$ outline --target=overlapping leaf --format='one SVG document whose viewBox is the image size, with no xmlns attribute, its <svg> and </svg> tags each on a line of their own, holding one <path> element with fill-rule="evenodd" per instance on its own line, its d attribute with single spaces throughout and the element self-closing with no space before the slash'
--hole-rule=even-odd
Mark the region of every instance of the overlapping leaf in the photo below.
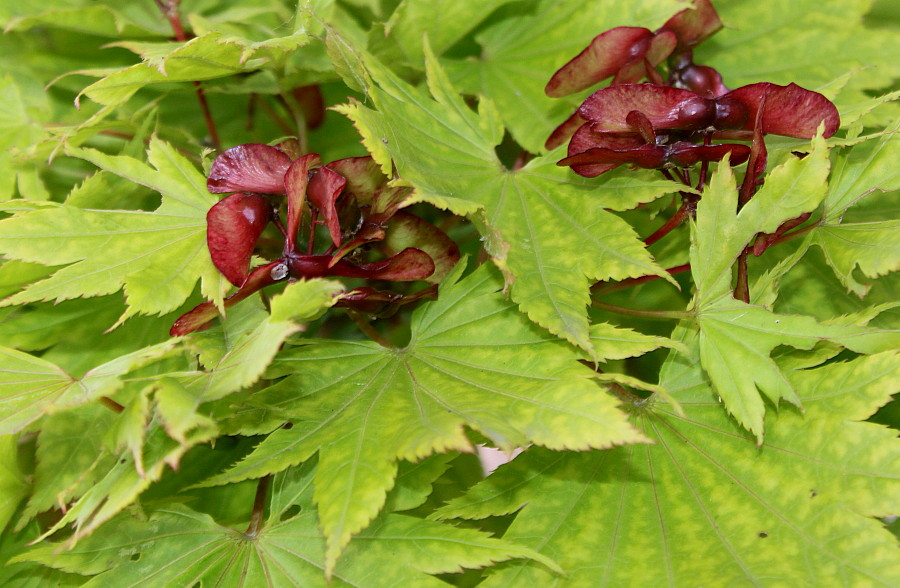
<svg viewBox="0 0 900 588">
<path fill-rule="evenodd" d="M 656 444 L 580 454 L 557 454 L 533 448 L 437 513 L 439 518 L 478 518 L 522 510 L 504 537 L 527 545 L 557 560 L 569 574 L 564 578 L 556 577 L 534 565 L 515 563 L 492 575 L 484 586 L 540 586 L 569 587 L 682 584 L 829 585 L 839 577 L 843 583 L 890 586 L 900 581 L 894 538 L 870 517 L 893 511 L 897 485 L 898 445 L 893 433 L 880 426 L 861 422 L 886 402 L 898 384 L 897 356 L 889 352 L 788 375 L 807 409 L 805 416 L 790 408 L 771 415 L 766 441 L 760 449 L 725 415 L 696 363 L 672 355 L 660 379 L 685 408 L 681 418 L 662 403 L 651 403 L 639 411 L 635 422 Z"/>
<path fill-rule="evenodd" d="M 192 446 L 209 441 L 217 436 L 216 428 L 210 424 L 194 429 L 190 435 L 180 440 L 175 440 L 168 436 L 157 418 L 148 423 L 137 421 L 133 423 L 144 434 L 139 438 L 144 447 L 126 447 L 119 453 L 112 467 L 96 476 L 94 484 L 66 511 L 64 516 L 46 531 L 41 540 L 70 524 L 74 530 L 67 540 L 67 546 L 71 547 L 127 507 L 153 483 L 159 481 L 167 466 L 176 468 L 182 457 Z M 189 418 L 191 414 L 183 414 L 182 419 Z"/>
<path fill-rule="evenodd" d="M 37 561 L 65 570 L 94 574 L 118 564 L 90 580 L 86 586 L 180 585 L 215 583 L 226 585 L 275 587 L 293 585 L 330 587 L 406 585 L 428 587 L 446 585 L 429 575 L 482 567 L 494 562 L 523 557 L 535 557 L 546 565 L 553 562 L 527 548 L 489 537 L 486 533 L 398 515 L 386 515 L 356 540 L 328 582 L 323 575 L 323 539 L 313 511 L 303 512 L 297 516 L 265 527 L 254 535 L 219 525 L 209 516 L 178 504 L 156 512 L 147 522 L 124 516 L 111 523 L 105 537 L 85 540 L 72 551 L 59 555 L 56 545 L 40 548 L 17 559 Z"/>
<path fill-rule="evenodd" d="M 420 68 L 424 59 L 423 38 L 426 34 L 430 44 L 436 53 L 442 53 L 470 31 L 478 26 L 482 20 L 499 7 L 513 0 L 488 0 L 476 3 L 460 2 L 423 2 L 404 0 L 397 7 L 382 29 L 377 26 L 373 28 L 371 44 L 378 50 L 377 54 L 385 58 L 398 56 L 413 67 Z"/>
<path fill-rule="evenodd" d="M 4 529 L 16 510 L 20 501 L 28 495 L 29 486 L 19 466 L 17 454 L 18 436 L 7 435 L 0 438 L 0 529 Z"/>
<path fill-rule="evenodd" d="M 261 376 L 287 337 L 299 331 L 302 323 L 315 319 L 336 302 L 336 295 L 345 288 L 340 282 L 317 279 L 290 283 L 281 294 L 273 298 L 271 304 L 271 314 L 257 313 L 238 330 L 231 329 L 218 331 L 212 337 L 203 337 L 201 358 L 208 371 L 190 379 L 192 387 L 198 390 L 196 402 L 207 402 L 216 400 L 252 384 Z"/>
<path fill-rule="evenodd" d="M 504 133 L 496 110 L 489 101 L 482 101 L 477 114 L 466 106 L 431 55 L 428 61 L 428 83 L 434 99 L 402 82 L 376 62 L 370 63 L 370 72 L 382 87 L 370 90 L 378 112 L 355 103 L 340 109 L 353 119 L 377 161 L 389 172 L 392 158 L 402 179 L 416 188 L 416 197 L 460 214 L 482 215 L 488 226 L 483 232 L 489 252 L 516 278 L 511 287 L 511 296 L 530 317 L 553 332 L 590 351 L 586 306 L 589 301 L 588 287 L 591 281 L 648 275 L 666 275 L 647 252 L 630 225 L 604 209 L 604 184 L 592 185 L 572 180 L 571 173 L 554 165 L 558 157 L 538 157 L 520 170 L 504 170 L 494 151 Z M 648 183 L 642 175 L 634 183 L 642 187 L 643 202 L 678 189 L 675 183 Z M 624 186 L 614 182 L 612 202 L 622 202 L 618 195 Z M 493 242 L 495 229 L 508 248 Z"/>
<path fill-rule="evenodd" d="M 42 300 L 59 300 L 108 294 L 124 287 L 128 308 L 120 321 L 137 313 L 160 314 L 172 311 L 183 303 L 193 290 L 197 279 L 201 278 L 201 290 L 208 298 L 220 301 L 227 284 L 211 262 L 206 243 L 206 213 L 216 199 L 206 191 L 205 178 L 171 146 L 155 138 L 151 140 L 148 158 L 153 167 L 127 156 L 110 156 L 91 149 L 73 149 L 71 153 L 111 172 L 158 191 L 164 196 L 161 205 L 154 212 L 83 209 L 69 205 L 48 206 L 22 212 L 0 222 L 0 249 L 8 258 L 51 265 L 72 264 L 3 301 L 7 305 Z"/>
<path fill-rule="evenodd" d="M 757 390 L 774 402 L 785 399 L 799 406 L 800 402 L 789 382 L 770 357 L 772 350 L 780 344 L 807 349 L 826 338 L 859 352 L 869 353 L 892 348 L 897 342 L 896 334 L 874 332 L 864 327 L 821 325 L 810 317 L 779 315 L 762 308 L 745 304 L 731 297 L 731 266 L 751 238 L 758 233 L 773 233 L 783 221 L 816 208 L 826 194 L 828 162 L 823 140 L 815 140 L 813 152 L 805 160 L 794 159 L 772 171 L 765 185 L 743 209 L 737 214 L 737 191 L 730 168 L 722 167 L 714 177 L 698 207 L 691 248 L 691 269 L 696 284 L 695 307 L 700 334 L 701 363 L 729 411 L 762 442 L 764 403 Z"/>
<path fill-rule="evenodd" d="M 497 271 L 484 267 L 458 283 L 461 266 L 444 281 L 439 300 L 424 307 L 414 316 L 412 342 L 405 349 L 390 349 L 363 342 L 322 341 L 283 353 L 275 363 L 276 374 L 296 374 L 302 389 L 281 385 L 256 394 L 253 400 L 281 412 L 294 426 L 273 432 L 248 458 L 209 483 L 222 483 L 262 476 L 308 459 L 318 449 L 320 464 L 316 479 L 316 500 L 328 545 L 327 562 L 330 569 L 351 535 L 364 528 L 380 509 L 397 473 L 397 459 L 417 460 L 436 451 L 472 450 L 463 426 L 472 427 L 506 450 L 532 442 L 554 449 L 582 449 L 643 440 L 625 425 L 625 416 L 615 408 L 616 402 L 591 380 L 592 371 L 576 362 L 579 353 L 527 321 L 498 291 L 503 287 Z"/>
<path fill-rule="evenodd" d="M 14 11 L 3 24 L 6 31 L 26 31 L 39 26 L 60 28 L 92 35 L 115 37 L 121 35 L 131 37 L 166 35 L 171 33 L 168 23 L 157 17 L 156 6 L 137 4 L 116 8 L 105 3 L 81 4 L 74 2 L 51 5 L 43 3 L 26 3 L 15 5 Z"/>
<path fill-rule="evenodd" d="M 85 404 L 100 397 L 114 394 L 122 385 L 122 376 L 135 369 L 164 357 L 172 351 L 178 340 L 171 340 L 120 357 L 96 367 L 79 379 L 74 378 L 52 363 L 40 358 L 13 349 L 0 347 L 0 434 L 6 434 L 20 430 L 45 414 L 60 411 Z"/>
<path fill-rule="evenodd" d="M 822 219 L 806 240 L 806 245 L 816 244 L 824 251 L 827 262 L 844 285 L 859 296 L 863 296 L 869 288 L 853 276 L 856 266 L 866 277 L 875 278 L 900 268 L 900 234 L 896 220 L 880 215 L 877 221 L 842 223 L 843 218 L 847 210 L 865 200 L 879 199 L 880 193 L 900 189 L 900 175 L 896 163 L 900 157 L 900 140 L 896 133 L 898 128 L 895 123 L 891 133 L 874 142 L 867 142 L 853 147 L 838 156 L 829 189 L 824 201 L 825 210 Z"/>
<path fill-rule="evenodd" d="M 23 523 L 37 514 L 66 504 L 84 494 L 103 472 L 112 466 L 115 456 L 108 456 L 98 459 L 98 455 L 103 453 L 103 440 L 116 418 L 112 411 L 98 403 L 93 403 L 58 414 L 51 415 L 42 422 L 38 440 L 37 458 L 34 474 L 34 483 L 30 498 L 22 516 Z"/>
<path fill-rule="evenodd" d="M 620 25 L 657 28 L 684 5 L 666 0 L 655 0 L 647 2 L 599 2 L 587 3 L 574 0 L 544 0 L 538 3 L 533 14 L 525 13 L 504 20 L 479 34 L 478 41 L 482 47 L 482 54 L 477 61 L 445 62 L 451 76 L 465 92 L 485 95 L 497 104 L 503 121 L 516 141 L 530 152 L 539 153 L 544 150 L 544 143 L 552 131 L 575 110 L 579 101 L 553 99 L 545 95 L 544 88 L 553 73 L 585 48 L 594 37 L 609 29 Z"/>
<path fill-rule="evenodd" d="M 97 103 L 108 106 L 118 105 L 128 101 L 139 89 L 152 84 L 208 80 L 229 76 L 257 69 L 278 54 L 304 45 L 308 39 L 304 32 L 288 38 L 284 41 L 272 44 L 248 42 L 226 36 L 215 30 L 181 44 L 169 43 L 135 47 L 147 57 L 144 62 L 110 74 L 85 88 L 82 93 Z"/>
<path fill-rule="evenodd" d="M 763 81 L 784 84 L 794 82 L 804 87 L 815 89 L 851 71 L 857 72 L 849 87 L 838 98 L 840 104 L 846 100 L 853 103 L 865 96 L 859 90 L 884 88 L 886 80 L 896 78 L 900 72 L 897 60 L 883 48 L 890 45 L 893 36 L 890 31 L 862 27 L 864 15 L 873 7 L 869 0 L 804 0 L 785 5 L 775 12 L 760 4 L 750 4 L 736 0 L 715 1 L 716 8 L 725 23 L 741 23 L 741 27 L 720 32 L 696 50 L 698 62 L 713 64 L 723 75 L 725 83 L 730 87 Z M 843 47 L 840 53 L 832 52 L 831 47 Z"/>
</svg>

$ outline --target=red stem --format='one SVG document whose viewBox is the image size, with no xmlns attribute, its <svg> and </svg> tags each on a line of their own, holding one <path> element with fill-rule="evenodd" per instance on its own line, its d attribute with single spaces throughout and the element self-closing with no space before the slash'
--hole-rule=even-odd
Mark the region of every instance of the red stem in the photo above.
<svg viewBox="0 0 900 588">
<path fill-rule="evenodd" d="M 183 28 L 179 11 L 180 0 L 166 0 L 165 4 L 162 0 L 155 0 L 156 4 L 169 22 L 174 34 L 176 40 L 180 42 L 186 42 L 188 37 Z M 222 151 L 222 146 L 209 107 L 204 91 L 199 81 L 194 81 L 195 90 L 200 106 L 210 137 L 211 142 L 214 148 L 218 151 Z"/>
<path fill-rule="evenodd" d="M 660 276 L 654 275 L 647 275 L 634 278 L 630 278 L 611 284 L 601 281 L 593 285 L 591 289 L 596 294 L 604 294 L 616 291 L 621 290 L 647 282 L 655 280 L 660 278 Z M 670 275 L 674 275 L 685 272 L 690 270 L 690 264 L 685 264 L 673 267 L 666 270 Z"/>
<path fill-rule="evenodd" d="M 745 249 L 738 257 L 738 273 L 737 282 L 734 289 L 734 298 L 749 304 L 750 298 L 748 276 L 748 260 L 749 250 Z"/>
<path fill-rule="evenodd" d="M 697 202 L 699 197 L 693 194 L 682 192 L 682 205 L 670 219 L 656 231 L 644 240 L 646 246 L 650 246 L 684 222 L 685 219 L 691 218 L 695 215 Z"/>
<path fill-rule="evenodd" d="M 271 475 L 267 475 L 259 479 L 250 522 L 247 530 L 244 535 L 249 538 L 255 538 L 258 534 L 262 527 L 262 522 L 265 509 Z"/>
</svg>

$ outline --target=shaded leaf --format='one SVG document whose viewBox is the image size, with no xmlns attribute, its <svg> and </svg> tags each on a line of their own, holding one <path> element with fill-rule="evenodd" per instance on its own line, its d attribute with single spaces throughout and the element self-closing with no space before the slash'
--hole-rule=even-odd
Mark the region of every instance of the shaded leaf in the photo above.
<svg viewBox="0 0 900 588">
<path fill-rule="evenodd" d="M 202 375 L 195 384 L 201 390 L 197 397 L 198 403 L 215 400 L 253 384 L 264 372 L 286 338 L 300 330 L 300 323 L 314 319 L 336 302 L 335 296 L 344 288 L 339 282 L 320 280 L 310 280 L 288 284 L 283 293 L 274 297 L 271 302 L 271 315 L 265 318 L 253 329 L 242 333 L 233 339 L 226 338 L 221 341 L 222 348 L 214 352 L 218 359 L 206 361 L 208 372 Z M 211 350 L 207 347 L 207 357 Z"/>
<path fill-rule="evenodd" d="M 218 525 L 212 518 L 179 505 L 158 510 L 147 522 L 124 516 L 110 523 L 108 537 L 85 540 L 72 550 L 59 555 L 55 546 L 38 547 L 16 561 L 36 561 L 61 569 L 93 574 L 112 568 L 89 581 L 86 585 L 138 586 L 146 582 L 168 585 L 190 585 L 196 582 L 207 582 L 274 587 L 301 583 L 305 586 L 349 586 L 386 585 L 442 586 L 441 582 L 427 574 L 461 571 L 463 567 L 475 568 L 516 557 L 535 557 L 546 565 L 555 567 L 549 559 L 529 549 L 488 537 L 485 533 L 397 515 L 388 515 L 382 518 L 350 547 L 346 558 L 327 582 L 323 570 L 322 538 L 312 511 L 270 525 L 253 535 Z"/>
<path fill-rule="evenodd" d="M 83 89 L 82 94 L 102 105 L 118 105 L 127 101 L 139 90 L 148 85 L 169 82 L 182 82 L 215 79 L 257 69 L 280 53 L 302 46 L 308 41 L 306 35 L 297 35 L 289 38 L 287 45 L 256 45 L 247 41 L 228 37 L 219 32 L 212 31 L 192 39 L 175 47 L 169 46 L 172 50 L 164 54 L 158 54 L 152 61 L 138 64 L 110 74 Z"/>
<path fill-rule="evenodd" d="M 117 420 L 114 412 L 98 403 L 94 403 L 47 417 L 42 423 L 38 438 L 37 457 L 34 474 L 34 485 L 27 505 L 22 516 L 23 523 L 38 513 L 63 506 L 78 498 L 96 481 L 98 474 L 112 466 L 112 458 L 98 459 L 103 450 L 104 436 Z M 146 416 L 139 424 L 142 437 Z"/>
<path fill-rule="evenodd" d="M 28 495 L 29 485 L 18 464 L 18 437 L 13 435 L 5 435 L 0 438 L 0 499 L 0 529 L 4 529 L 18 507 L 20 501 Z"/>
</svg>

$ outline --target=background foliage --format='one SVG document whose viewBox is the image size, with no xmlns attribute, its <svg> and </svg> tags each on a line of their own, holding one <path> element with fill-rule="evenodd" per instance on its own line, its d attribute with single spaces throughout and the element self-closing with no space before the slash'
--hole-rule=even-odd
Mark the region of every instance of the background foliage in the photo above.
<svg viewBox="0 0 900 588">
<path fill-rule="evenodd" d="M 761 81 L 801 84 L 834 100 L 843 130 L 828 140 L 771 139 L 767 185 L 738 215 L 732 170 L 718 169 L 702 197 L 696 219 L 648 248 L 641 240 L 672 214 L 679 185 L 649 171 L 620 170 L 589 180 L 556 165 L 565 149 L 546 152 L 543 140 L 588 94 L 553 100 L 542 91 L 549 77 L 600 32 L 619 25 L 657 27 L 685 5 L 676 1 L 507 0 L 443 2 L 419 0 L 183 0 L 177 15 L 184 41 L 153 0 L 1 2 L 3 72 L 0 82 L 0 476 L 0 581 L 5 585 L 187 585 L 515 586 L 900 584 L 895 538 L 884 525 L 898 510 L 897 410 L 889 402 L 897 387 L 898 156 L 896 91 L 900 13 L 893 3 L 867 0 L 804 0 L 777 4 L 735 0 L 714 2 L 727 28 L 696 50 L 698 62 L 716 66 L 731 87 Z M 334 302 L 349 284 L 324 279 L 296 282 L 273 294 L 269 308 L 253 297 L 208 331 L 171 339 L 167 330 L 178 316 L 204 300 L 222 301 L 230 286 L 213 266 L 206 245 L 206 212 L 219 198 L 207 191 L 205 174 L 218 148 L 295 136 L 325 161 L 369 154 L 396 183 L 413 189 L 404 204 L 449 232 L 466 257 L 441 283 L 439 298 L 370 324 L 378 333 L 372 342 Z M 729 296 L 734 259 L 754 237 L 807 210 L 814 213 L 802 231 L 750 261 L 750 305 Z M 320 127 L 310 129 L 294 89 L 318 84 L 329 108 Z M 472 450 L 481 444 L 524 453 L 485 479 Z M 208 102 L 217 136 L 212 135 L 198 104 L 198 86 Z M 523 149 L 535 157 L 516 166 Z M 690 262 L 690 272 L 665 271 Z"/>
</svg>

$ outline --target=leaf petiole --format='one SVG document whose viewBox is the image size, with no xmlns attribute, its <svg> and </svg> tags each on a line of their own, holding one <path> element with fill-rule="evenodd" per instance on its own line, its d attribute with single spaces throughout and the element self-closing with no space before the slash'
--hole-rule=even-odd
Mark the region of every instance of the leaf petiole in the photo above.
<svg viewBox="0 0 900 588">
<path fill-rule="evenodd" d="M 694 318 L 696 314 L 692 311 L 658 310 L 652 310 L 634 309 L 613 305 L 594 300 L 592 304 L 593 307 L 615 313 L 654 319 L 672 319 L 677 320 Z"/>
</svg>

